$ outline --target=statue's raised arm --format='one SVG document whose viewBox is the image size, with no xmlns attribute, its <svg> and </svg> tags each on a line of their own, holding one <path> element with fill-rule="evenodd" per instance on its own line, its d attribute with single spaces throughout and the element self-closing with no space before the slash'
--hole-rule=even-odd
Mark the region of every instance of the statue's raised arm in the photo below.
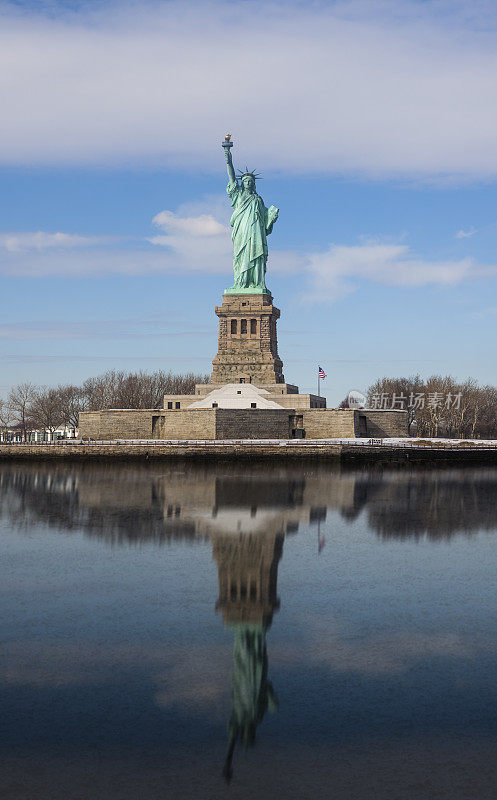
<svg viewBox="0 0 497 800">
<path fill-rule="evenodd" d="M 224 141 L 222 144 L 225 154 L 227 165 L 227 170 L 230 183 L 236 183 L 236 178 L 235 171 L 233 165 L 231 153 L 231 148 L 233 145 L 230 134 L 226 134 Z"/>
</svg>

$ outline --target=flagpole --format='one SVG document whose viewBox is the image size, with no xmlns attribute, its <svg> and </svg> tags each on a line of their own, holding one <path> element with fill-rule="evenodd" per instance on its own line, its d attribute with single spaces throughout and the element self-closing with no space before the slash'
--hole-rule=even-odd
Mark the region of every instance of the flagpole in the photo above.
<svg viewBox="0 0 497 800">
<path fill-rule="evenodd" d="M 318 389 L 318 397 L 320 397 L 320 377 L 319 364 L 318 366 L 318 383 L 317 381 Z"/>
</svg>

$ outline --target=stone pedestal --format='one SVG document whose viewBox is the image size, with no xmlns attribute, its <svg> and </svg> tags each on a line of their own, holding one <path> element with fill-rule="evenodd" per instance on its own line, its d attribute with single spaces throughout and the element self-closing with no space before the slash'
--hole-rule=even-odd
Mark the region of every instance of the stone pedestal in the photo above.
<svg viewBox="0 0 497 800">
<path fill-rule="evenodd" d="M 276 324 L 281 312 L 272 304 L 272 297 L 267 294 L 224 294 L 222 306 L 214 308 L 219 320 L 219 341 L 218 352 L 213 361 L 211 384 L 240 383 L 253 383 L 258 386 L 284 383 L 283 365 L 278 353 Z"/>
</svg>

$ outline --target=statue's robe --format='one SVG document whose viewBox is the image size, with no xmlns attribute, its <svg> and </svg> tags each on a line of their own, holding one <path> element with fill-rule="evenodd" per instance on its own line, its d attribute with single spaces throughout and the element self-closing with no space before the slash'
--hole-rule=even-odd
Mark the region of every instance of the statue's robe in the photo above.
<svg viewBox="0 0 497 800">
<path fill-rule="evenodd" d="M 277 708 L 277 702 L 272 685 L 267 679 L 268 663 L 266 645 L 266 627 L 262 625 L 239 624 L 233 627 L 235 635 L 234 646 L 234 669 L 232 689 L 232 712 L 228 728 L 230 739 L 230 745 L 240 738 L 246 747 L 254 742 L 257 725 L 261 722 L 268 708 L 273 711 Z"/>
<path fill-rule="evenodd" d="M 235 281 L 233 288 L 259 288 L 265 291 L 265 275 L 268 252 L 266 235 L 268 231 L 268 211 L 261 197 L 255 193 L 246 192 L 236 181 L 228 183 L 227 192 L 230 198 L 233 211 L 230 222 L 233 229 L 232 233 L 233 249 L 233 264 Z"/>
</svg>

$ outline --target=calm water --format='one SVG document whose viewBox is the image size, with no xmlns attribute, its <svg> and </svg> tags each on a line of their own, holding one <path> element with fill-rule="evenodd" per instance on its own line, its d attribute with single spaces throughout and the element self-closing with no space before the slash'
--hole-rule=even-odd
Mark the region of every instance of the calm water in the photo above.
<svg viewBox="0 0 497 800">
<path fill-rule="evenodd" d="M 0 776 L 2 800 L 147 800 L 179 798 L 492 798 L 497 797 L 497 469 L 400 472 L 342 471 L 329 468 L 187 467 L 0 466 L 1 618 L 3 653 L 1 664 Z"/>
</svg>

